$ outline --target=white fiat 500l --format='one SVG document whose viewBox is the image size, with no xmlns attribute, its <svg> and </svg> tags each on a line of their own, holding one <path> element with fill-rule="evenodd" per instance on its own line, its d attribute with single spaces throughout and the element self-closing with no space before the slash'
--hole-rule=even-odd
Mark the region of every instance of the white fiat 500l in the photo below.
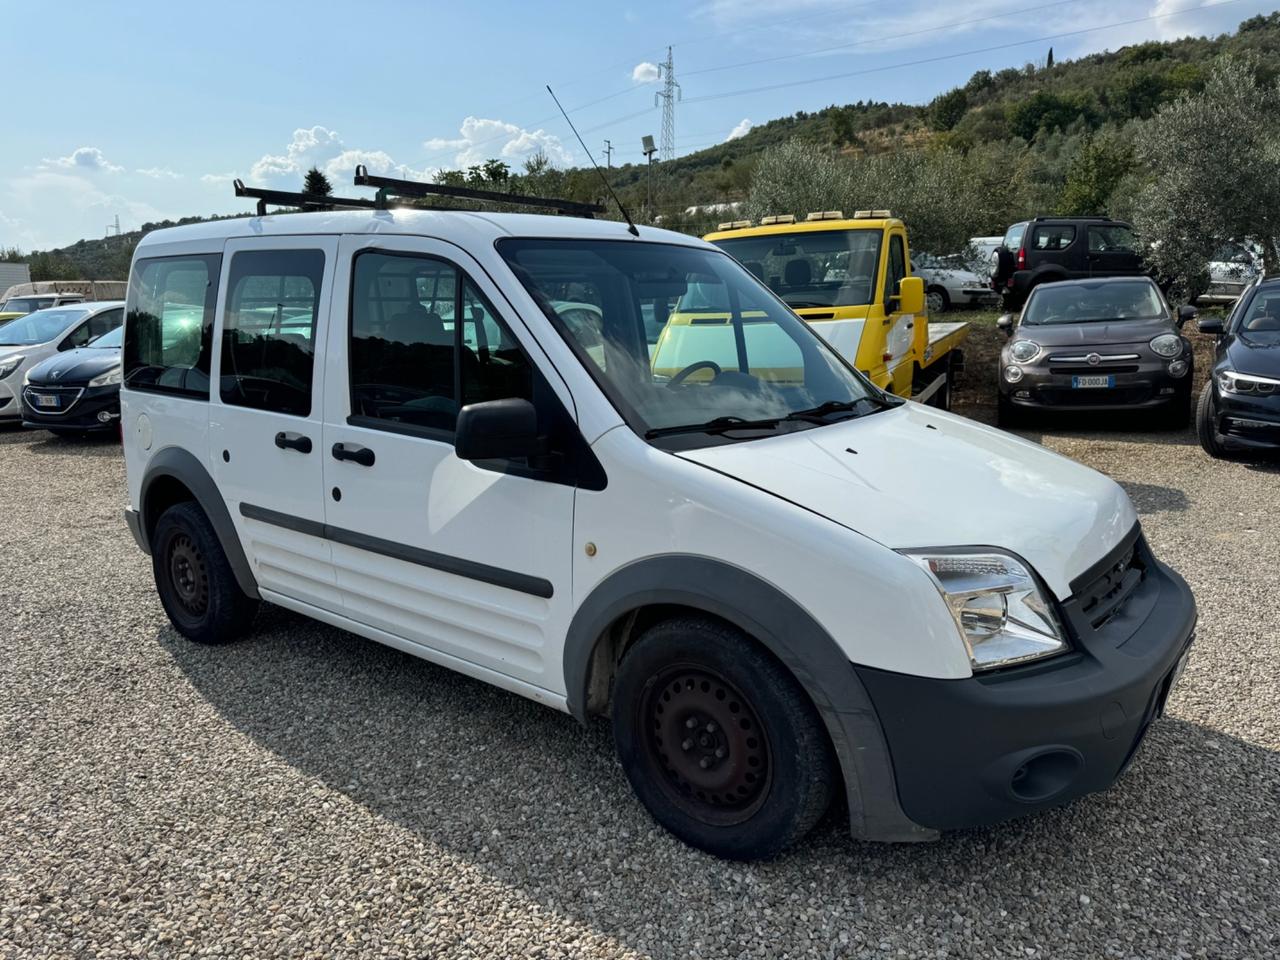
<svg viewBox="0 0 1280 960">
<path fill-rule="evenodd" d="M 384 211 L 258 217 L 155 231 L 139 243 L 130 281 L 121 392 L 132 533 L 152 558 L 158 593 L 177 631 L 196 642 L 226 642 L 250 629 L 259 601 L 276 603 L 588 719 L 609 717 L 625 774 L 654 818 L 689 843 L 731 858 L 769 857 L 803 835 L 841 795 L 856 838 L 909 841 L 1039 810 L 1106 787 L 1121 773 L 1165 701 L 1194 636 L 1195 604 L 1183 580 L 1151 554 L 1127 496 L 1113 481 L 1027 441 L 878 391 L 734 260 L 704 242 L 670 232 L 568 218 L 458 212 Z M 654 331 L 679 370 L 652 360 Z"/>
<path fill-rule="evenodd" d="M 20 422 L 22 418 L 22 392 L 24 376 L 35 365 L 59 352 L 85 346 L 91 340 L 120 326 L 123 320 L 124 303 L 117 301 L 83 303 L 40 310 L 0 326 L 0 421 Z"/>
</svg>

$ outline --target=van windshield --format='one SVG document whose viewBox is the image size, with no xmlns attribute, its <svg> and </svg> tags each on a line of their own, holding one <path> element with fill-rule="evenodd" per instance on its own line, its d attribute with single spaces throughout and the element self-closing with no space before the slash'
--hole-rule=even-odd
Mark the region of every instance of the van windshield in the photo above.
<svg viewBox="0 0 1280 960">
<path fill-rule="evenodd" d="M 624 417 L 639 432 L 651 438 L 667 434 L 723 436 L 736 440 L 817 426 L 835 419 L 875 412 L 894 403 L 839 358 L 833 350 L 732 258 L 704 248 L 628 241 L 509 239 L 498 242 L 499 252 Z"/>
<path fill-rule="evenodd" d="M 765 235 L 716 241 L 716 245 L 734 257 L 792 308 L 868 305 L 874 297 L 882 231 L 874 228 Z"/>
</svg>

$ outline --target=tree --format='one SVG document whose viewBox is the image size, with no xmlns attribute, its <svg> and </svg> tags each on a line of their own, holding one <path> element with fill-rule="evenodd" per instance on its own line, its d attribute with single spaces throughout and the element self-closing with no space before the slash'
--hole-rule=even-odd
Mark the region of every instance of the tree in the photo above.
<svg viewBox="0 0 1280 960">
<path fill-rule="evenodd" d="M 1109 202 L 1119 184 L 1134 168 L 1133 147 L 1114 136 L 1087 136 L 1068 166 L 1058 212 L 1065 216 L 1101 215 L 1108 212 Z"/>
<path fill-rule="evenodd" d="M 944 132 L 953 129 L 964 115 L 968 108 L 968 97 L 965 88 L 956 88 L 948 92 L 940 95 L 929 105 L 928 112 L 930 125 L 935 131 Z"/>
<path fill-rule="evenodd" d="M 811 143 L 797 139 L 791 139 L 764 151 L 757 163 L 745 205 L 746 215 L 755 220 L 767 215 L 791 213 L 801 217 L 812 211 L 835 208 L 848 194 L 850 182 L 846 166 L 838 161 L 835 155 Z"/>
<path fill-rule="evenodd" d="M 1046 69 L 1052 69 L 1054 65 L 1054 58 L 1053 49 L 1054 48 L 1050 47 L 1047 54 L 1046 63 Z"/>
<path fill-rule="evenodd" d="M 303 192 L 307 194 L 322 196 L 331 196 L 334 190 L 328 178 L 317 167 L 313 166 L 307 172 L 304 179 Z"/>
<path fill-rule="evenodd" d="M 1192 296 L 1203 281 L 1205 265 L 1218 245 L 1229 240 L 1253 240 L 1261 245 L 1266 273 L 1280 271 L 1280 86 L 1257 82 L 1258 60 L 1252 57 L 1223 57 L 1214 63 L 1202 94 L 1186 96 L 1162 107 L 1146 125 L 1137 143 L 1137 158 L 1147 165 L 1149 180 L 1135 202 L 1135 225 L 1149 246 L 1148 260 Z"/>
</svg>

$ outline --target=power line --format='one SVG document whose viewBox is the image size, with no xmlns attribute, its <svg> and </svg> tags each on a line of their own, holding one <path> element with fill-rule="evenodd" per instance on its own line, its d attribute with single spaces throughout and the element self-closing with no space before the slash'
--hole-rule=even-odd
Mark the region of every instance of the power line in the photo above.
<svg viewBox="0 0 1280 960">
<path fill-rule="evenodd" d="M 936 56 L 818 77 L 784 82 L 690 98 L 686 103 L 700 103 L 843 79 L 908 67 L 935 63 L 1091 33 L 1175 16 L 1190 12 L 1237 4 L 1244 0 L 1220 0 L 1159 14 L 1049 35 L 950 54 Z"/>
</svg>

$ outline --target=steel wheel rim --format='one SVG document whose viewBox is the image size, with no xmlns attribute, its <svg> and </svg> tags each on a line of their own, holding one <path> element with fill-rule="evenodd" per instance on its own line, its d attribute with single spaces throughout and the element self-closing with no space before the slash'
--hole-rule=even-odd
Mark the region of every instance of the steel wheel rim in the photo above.
<svg viewBox="0 0 1280 960">
<path fill-rule="evenodd" d="M 749 819 L 765 803 L 771 786 L 773 767 L 768 737 L 752 705 L 735 687 L 713 671 L 695 664 L 678 664 L 665 669 L 650 679 L 640 703 L 643 749 L 649 768 L 660 788 L 678 807 L 700 820 L 718 825 L 732 825 Z"/>
<path fill-rule="evenodd" d="M 184 611 L 194 617 L 200 617 L 207 611 L 209 602 L 209 587 L 208 574 L 202 555 L 189 536 L 179 533 L 171 542 L 168 554 L 169 575 L 175 598 Z"/>
</svg>

